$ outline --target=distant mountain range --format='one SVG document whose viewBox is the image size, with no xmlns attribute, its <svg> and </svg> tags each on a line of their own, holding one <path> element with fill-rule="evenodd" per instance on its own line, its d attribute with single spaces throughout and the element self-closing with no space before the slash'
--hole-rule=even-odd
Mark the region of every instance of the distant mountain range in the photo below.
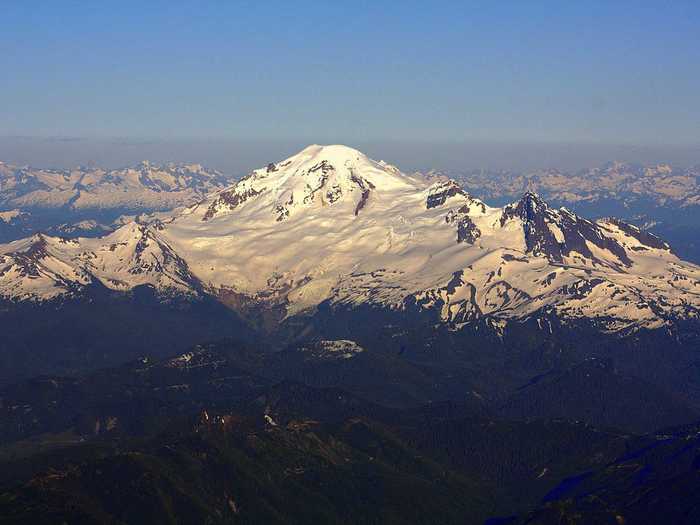
<svg viewBox="0 0 700 525">
<path fill-rule="evenodd" d="M 0 241 L 16 239 L 38 231 L 46 231 L 68 236 L 83 235 L 96 235 L 111 231 L 123 221 L 119 216 L 169 210 L 196 202 L 209 192 L 225 187 L 232 178 L 197 164 L 178 164 L 156 165 L 145 161 L 136 166 L 111 170 L 83 167 L 67 170 L 39 169 L 9 165 L 0 161 Z"/>
<path fill-rule="evenodd" d="M 700 167 L 681 169 L 664 164 L 652 166 L 645 166 L 616 162 L 612 162 L 601 167 L 573 173 L 550 169 L 523 173 L 505 171 L 473 171 L 453 176 L 470 192 L 488 200 L 510 199 L 526 191 L 534 191 L 553 201 L 574 203 L 610 200 L 621 200 L 629 205 L 639 201 L 644 201 L 659 206 L 673 205 L 679 207 L 700 206 Z"/>
<path fill-rule="evenodd" d="M 0 162 L 0 207 L 5 208 L 68 208 L 76 210 L 94 208 L 121 208 L 159 210 L 169 209 L 191 203 L 205 194 L 226 184 L 230 180 L 218 171 L 208 170 L 197 164 L 177 164 L 155 165 L 145 161 L 136 166 L 112 170 L 82 167 L 70 170 L 55 170 L 13 166 Z"/>
</svg>

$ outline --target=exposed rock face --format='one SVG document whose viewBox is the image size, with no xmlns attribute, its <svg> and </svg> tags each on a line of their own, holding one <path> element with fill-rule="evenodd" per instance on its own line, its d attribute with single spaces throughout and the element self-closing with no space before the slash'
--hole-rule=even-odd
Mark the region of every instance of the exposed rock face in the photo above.
<svg viewBox="0 0 700 525">
<path fill-rule="evenodd" d="M 529 192 L 516 204 L 505 207 L 500 221 L 502 226 L 508 221 L 516 217 L 522 220 L 527 250 L 535 255 L 543 255 L 556 262 L 562 262 L 565 257 L 575 253 L 592 260 L 597 260 L 591 249 L 591 244 L 600 249 L 615 255 L 623 265 L 628 266 L 632 263 L 624 248 L 614 240 L 601 234 L 601 228 L 593 222 L 577 216 L 565 209 L 553 210 L 535 193 Z"/>
<path fill-rule="evenodd" d="M 466 242 L 472 245 L 481 236 L 481 232 L 469 216 L 469 206 L 463 206 L 456 211 L 451 210 L 446 217 L 446 223 L 455 223 L 457 227 L 457 243 Z"/>
<path fill-rule="evenodd" d="M 431 188 L 426 201 L 426 208 L 429 209 L 441 206 L 446 202 L 448 198 L 458 195 L 467 196 L 467 193 L 454 181 L 448 180 L 438 184 Z"/>
<path fill-rule="evenodd" d="M 202 219 L 204 221 L 209 220 L 221 211 L 231 211 L 249 199 L 258 195 L 264 191 L 264 188 L 260 190 L 256 190 L 251 188 L 238 191 L 234 188 L 231 190 L 225 191 L 220 193 L 218 198 L 210 205 Z"/>
</svg>

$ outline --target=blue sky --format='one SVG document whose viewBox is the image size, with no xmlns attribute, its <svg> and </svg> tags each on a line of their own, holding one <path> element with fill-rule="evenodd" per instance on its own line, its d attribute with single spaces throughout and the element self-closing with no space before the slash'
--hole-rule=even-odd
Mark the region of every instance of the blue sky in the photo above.
<svg viewBox="0 0 700 525">
<path fill-rule="evenodd" d="M 621 144 L 700 144 L 700 2 L 623 1 L 551 2 L 309 2 L 91 2 L 7 0 L 2 6 L 0 40 L 0 136 L 147 137 L 166 139 L 226 139 L 295 140 L 326 143 L 381 140 L 454 141 L 470 140 L 616 143 Z"/>
</svg>

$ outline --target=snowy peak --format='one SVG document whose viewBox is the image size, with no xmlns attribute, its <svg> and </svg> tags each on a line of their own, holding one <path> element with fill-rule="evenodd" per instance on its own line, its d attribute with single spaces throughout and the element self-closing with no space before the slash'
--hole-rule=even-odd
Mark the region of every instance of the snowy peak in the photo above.
<svg viewBox="0 0 700 525">
<path fill-rule="evenodd" d="M 357 217 L 376 194 L 415 187 L 418 181 L 403 174 L 396 168 L 383 162 L 373 161 L 357 150 L 346 146 L 336 145 L 325 146 L 313 145 L 285 160 L 254 171 L 231 188 L 221 192 L 208 206 L 201 220 L 206 221 L 246 205 L 248 201 L 255 200 L 254 210 L 265 206 L 271 210 L 277 222 L 285 221 L 302 209 L 327 207 L 341 205 Z"/>
<path fill-rule="evenodd" d="M 306 147 L 298 153 L 286 160 L 293 163 L 298 163 L 298 167 L 300 168 L 325 162 L 338 167 L 354 164 L 365 164 L 371 162 L 369 158 L 357 149 L 343 145 L 319 145 L 315 144 Z"/>
<path fill-rule="evenodd" d="M 91 250 L 81 253 L 78 257 L 84 261 L 84 269 L 99 280 L 106 286 L 113 289 L 131 289 L 135 283 L 152 285 L 159 289 L 176 289 L 189 292 L 197 287 L 197 280 L 190 272 L 187 264 L 159 234 L 157 227 L 134 223 L 127 224 L 102 240 L 104 242 L 92 242 Z"/>
<path fill-rule="evenodd" d="M 309 178 L 313 181 L 319 181 L 325 178 L 323 174 L 328 175 L 332 172 L 332 182 L 352 186 L 353 178 L 362 178 L 370 185 L 381 190 L 386 189 L 391 189 L 408 185 L 408 177 L 400 172 L 397 168 L 382 161 L 374 161 L 356 149 L 341 145 L 310 145 L 297 154 L 274 166 L 279 173 L 278 179 L 286 179 L 290 174 L 295 177 Z"/>
<path fill-rule="evenodd" d="M 505 207 L 502 220 L 503 223 L 510 218 L 519 217 L 525 223 L 536 222 L 538 218 L 551 217 L 554 215 L 553 210 L 551 210 L 546 202 L 535 192 L 527 191 L 519 201 Z"/>
<path fill-rule="evenodd" d="M 50 299 L 58 296 L 80 292 L 81 287 L 98 282 L 108 289 L 126 291 L 141 285 L 151 286 L 166 295 L 172 292 L 188 295 L 196 295 L 199 284 L 186 263 L 159 234 L 156 228 L 132 222 L 101 239 L 67 239 L 38 234 L 26 239 L 0 246 L 0 279 L 3 297 L 14 299 Z"/>
<path fill-rule="evenodd" d="M 468 197 L 467 192 L 462 189 L 457 182 L 450 180 L 446 180 L 434 184 L 429 188 L 426 203 L 426 208 L 429 209 L 441 206 L 449 199 L 456 196 Z"/>
<path fill-rule="evenodd" d="M 79 242 L 37 234 L 32 237 L 0 246 L 0 276 L 2 280 L 2 293 L 3 297 L 25 300 L 48 299 L 67 293 L 81 285 L 88 284 L 90 280 L 88 275 L 66 255 L 67 251 L 79 248 Z"/>
</svg>

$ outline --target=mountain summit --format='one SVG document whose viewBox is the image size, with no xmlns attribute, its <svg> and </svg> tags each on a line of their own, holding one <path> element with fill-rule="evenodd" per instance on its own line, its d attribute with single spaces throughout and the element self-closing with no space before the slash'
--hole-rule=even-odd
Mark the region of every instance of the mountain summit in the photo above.
<svg viewBox="0 0 700 525">
<path fill-rule="evenodd" d="M 699 315 L 700 267 L 680 261 L 662 240 L 615 219 L 589 221 L 565 209 L 553 209 L 535 193 L 527 192 L 520 200 L 498 209 L 473 198 L 453 180 L 405 174 L 389 164 L 378 162 L 349 147 L 314 145 L 283 161 L 267 165 L 231 186 L 211 194 L 199 203 L 149 225 L 128 224 L 105 238 L 67 241 L 45 236 L 41 251 L 33 248 L 37 243 L 21 241 L 0 246 L 0 295 L 12 300 L 43 300 L 61 295 L 79 297 L 81 289 L 94 281 L 117 291 L 147 284 L 163 293 L 213 296 L 241 313 L 274 310 L 277 321 L 301 314 L 311 315 L 320 304 L 349 309 L 364 305 L 391 310 L 413 309 L 431 314 L 455 331 L 479 318 L 498 324 L 510 320 L 551 314 L 561 319 L 593 319 L 607 330 L 654 328 Z"/>
<path fill-rule="evenodd" d="M 273 163 L 262 169 L 256 170 L 233 187 L 222 192 L 209 205 L 202 220 L 210 220 L 240 207 L 252 197 L 257 197 L 256 204 L 271 206 L 277 222 L 284 221 L 299 210 L 310 207 L 315 208 L 334 205 L 351 210 L 354 215 L 358 215 L 374 193 L 415 188 L 417 182 L 404 175 L 396 168 L 385 163 L 372 161 L 359 151 L 345 146 L 337 145 L 326 146 L 312 145 L 284 161 Z"/>
</svg>

